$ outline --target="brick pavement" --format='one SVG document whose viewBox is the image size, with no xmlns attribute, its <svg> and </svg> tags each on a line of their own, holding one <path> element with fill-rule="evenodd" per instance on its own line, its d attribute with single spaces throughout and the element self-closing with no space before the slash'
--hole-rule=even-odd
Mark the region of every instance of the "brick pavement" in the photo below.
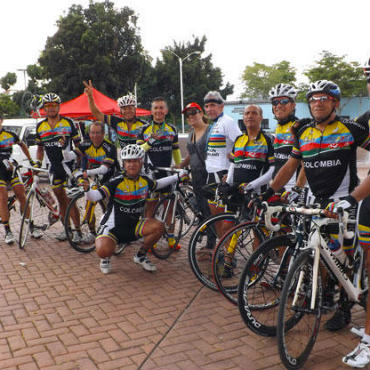
<svg viewBox="0 0 370 370">
<path fill-rule="evenodd" d="M 157 273 L 148 273 L 132 262 L 135 246 L 125 251 L 123 255 L 113 259 L 113 274 L 101 275 L 98 265 L 99 260 L 95 253 L 86 255 L 73 251 L 66 242 L 56 242 L 52 234 L 58 227 L 54 226 L 42 240 L 31 241 L 22 252 L 16 245 L 8 246 L 3 243 L 3 230 L 0 230 L 0 247 L 2 258 L 0 264 L 0 369 L 144 369 L 282 369 L 274 338 L 258 337 L 246 328 L 236 308 L 218 294 L 202 286 L 193 275 L 187 262 L 186 245 L 187 239 L 182 241 L 185 248 L 165 261 L 153 260 L 158 268 Z M 333 334 L 321 329 L 317 342 L 304 369 L 342 369 L 341 356 L 353 349 L 359 339 L 346 330 Z M 352 321 L 357 324 L 362 323 L 363 311 L 356 308 Z"/>
</svg>

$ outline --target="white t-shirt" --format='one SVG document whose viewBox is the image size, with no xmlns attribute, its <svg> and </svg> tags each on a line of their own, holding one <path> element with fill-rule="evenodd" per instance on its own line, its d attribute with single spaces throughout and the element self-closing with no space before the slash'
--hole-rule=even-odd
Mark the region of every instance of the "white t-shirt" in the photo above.
<svg viewBox="0 0 370 370">
<path fill-rule="evenodd" d="M 219 172 L 217 171 L 228 170 L 230 163 L 227 154 L 231 152 L 235 141 L 238 136 L 242 134 L 242 133 L 237 123 L 230 117 L 224 114 L 222 114 L 212 125 L 208 134 L 207 146 L 206 169 L 208 173 Z"/>
</svg>

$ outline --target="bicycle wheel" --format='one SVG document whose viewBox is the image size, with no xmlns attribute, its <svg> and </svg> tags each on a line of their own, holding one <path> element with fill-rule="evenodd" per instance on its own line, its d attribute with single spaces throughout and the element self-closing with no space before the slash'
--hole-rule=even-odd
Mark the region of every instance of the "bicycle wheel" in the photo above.
<svg viewBox="0 0 370 370">
<path fill-rule="evenodd" d="M 157 258 L 162 259 L 167 259 L 176 249 L 180 240 L 183 223 L 183 217 L 179 217 L 179 211 L 177 207 L 179 207 L 179 201 L 177 204 L 176 210 L 172 209 L 174 208 L 175 195 L 172 194 L 160 200 L 157 204 L 154 211 L 154 218 L 165 224 L 165 230 L 163 235 L 152 248 L 152 252 Z M 173 216 L 173 211 L 175 213 Z"/>
<path fill-rule="evenodd" d="M 33 220 L 33 209 L 36 198 L 36 192 L 31 190 L 28 194 L 26 200 L 25 206 L 21 221 L 19 236 L 18 244 L 20 249 L 24 249 L 31 228 L 31 224 Z"/>
<path fill-rule="evenodd" d="M 181 189 L 186 197 L 180 196 L 180 200 L 177 210 L 177 216 L 183 218 L 183 225 L 181 234 L 181 238 L 185 236 L 190 230 L 193 225 L 194 225 L 197 218 L 196 211 L 194 204 L 195 198 L 193 190 L 190 186 L 186 185 L 181 187 Z"/>
<path fill-rule="evenodd" d="M 238 301 L 238 287 L 241 274 L 251 254 L 265 238 L 264 233 L 256 222 L 246 222 L 236 226 L 224 235 L 216 247 L 212 260 L 213 276 L 214 280 L 219 291 L 231 302 L 236 305 Z M 225 263 L 232 266 L 232 269 L 225 268 Z"/>
<path fill-rule="evenodd" d="M 241 274 L 238 290 L 238 305 L 241 316 L 250 330 L 259 335 L 264 336 L 276 336 L 277 324 L 277 320 L 281 291 L 294 248 L 295 244 L 291 237 L 287 235 L 283 235 L 267 240 L 259 246 L 259 248 L 252 253 Z"/>
<path fill-rule="evenodd" d="M 286 278 L 282 292 L 278 316 L 277 338 L 280 357 L 284 365 L 289 369 L 298 369 L 305 363 L 315 343 L 319 330 L 321 317 L 322 289 L 320 273 L 318 273 L 317 287 L 314 306 L 312 309 L 311 305 L 313 286 L 313 262 L 312 251 L 308 250 L 301 253 L 291 267 Z M 295 325 L 288 325 L 292 320 Z"/>
<path fill-rule="evenodd" d="M 64 223 L 67 239 L 71 246 L 77 251 L 83 253 L 89 253 L 95 249 L 95 239 L 98 227 L 99 227 L 100 221 L 105 212 L 105 205 L 103 201 L 100 201 L 95 203 L 86 201 L 84 193 L 79 193 L 72 198 L 67 208 Z M 80 221 L 80 229 L 81 233 L 79 234 L 74 223 L 72 215 L 74 209 L 77 209 Z"/>
<path fill-rule="evenodd" d="M 216 291 L 217 288 L 213 278 L 212 261 L 213 253 L 218 242 L 222 235 L 218 236 L 216 231 L 216 227 L 224 222 L 228 223 L 231 227 L 235 225 L 237 221 L 237 215 L 230 213 L 220 213 L 220 214 L 208 217 L 198 226 L 192 235 L 189 243 L 188 252 L 188 258 L 192 271 L 200 282 L 209 288 Z"/>
</svg>

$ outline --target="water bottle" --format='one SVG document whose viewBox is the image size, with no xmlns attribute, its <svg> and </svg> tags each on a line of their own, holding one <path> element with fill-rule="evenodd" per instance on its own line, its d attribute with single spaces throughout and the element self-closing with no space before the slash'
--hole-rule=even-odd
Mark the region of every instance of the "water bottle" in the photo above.
<svg viewBox="0 0 370 370">
<path fill-rule="evenodd" d="M 345 252 L 340 244 L 338 240 L 332 239 L 328 242 L 328 247 L 329 247 L 331 251 L 337 259 L 342 265 L 345 265 L 346 264 L 347 256 Z"/>
</svg>

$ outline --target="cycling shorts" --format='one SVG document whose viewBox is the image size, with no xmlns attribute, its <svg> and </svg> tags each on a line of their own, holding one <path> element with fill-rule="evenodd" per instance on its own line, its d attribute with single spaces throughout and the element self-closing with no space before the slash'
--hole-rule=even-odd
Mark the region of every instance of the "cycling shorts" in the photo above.
<svg viewBox="0 0 370 370">
<path fill-rule="evenodd" d="M 8 187 L 12 188 L 18 185 L 21 185 L 22 183 L 17 175 L 12 178 L 12 171 L 10 171 L 6 169 L 1 166 L 0 169 L 0 187 L 3 187 L 8 188 Z"/>
<path fill-rule="evenodd" d="M 64 166 L 66 166 L 68 171 L 68 168 L 71 174 L 72 172 L 72 167 L 73 167 L 72 163 L 64 163 L 56 166 L 52 165 L 49 170 L 49 174 L 50 184 L 52 189 L 57 189 L 66 186 L 68 177 L 69 177 Z"/>
</svg>

